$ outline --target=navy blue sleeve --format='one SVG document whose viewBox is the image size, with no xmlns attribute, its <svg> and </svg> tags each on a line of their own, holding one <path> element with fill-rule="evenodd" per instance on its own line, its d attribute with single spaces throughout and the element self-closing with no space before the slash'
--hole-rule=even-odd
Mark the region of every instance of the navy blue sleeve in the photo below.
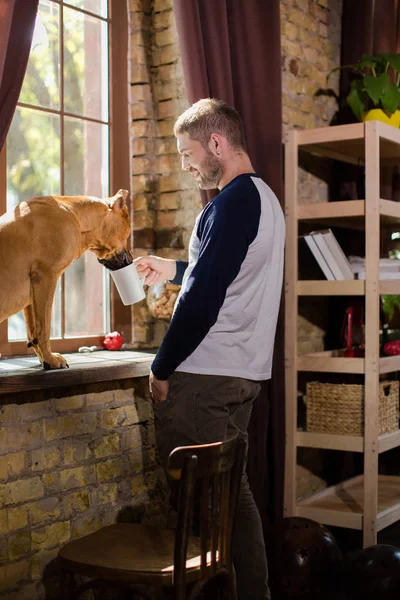
<svg viewBox="0 0 400 600">
<path fill-rule="evenodd" d="M 188 262 L 177 260 L 176 263 L 176 273 L 175 277 L 171 280 L 170 281 L 171 283 L 181 285 L 184 273 L 188 265 Z"/>
<path fill-rule="evenodd" d="M 227 289 L 236 277 L 245 258 L 250 245 L 257 235 L 261 211 L 260 197 L 253 184 L 251 198 L 242 195 L 233 197 L 228 194 L 221 198 L 222 193 L 206 207 L 198 225 L 197 235 L 200 241 L 198 260 L 188 280 L 187 285 L 176 309 L 169 328 L 160 346 L 152 366 L 153 375 L 162 380 L 166 380 L 187 357 L 191 355 L 215 323 L 225 298 Z"/>
</svg>

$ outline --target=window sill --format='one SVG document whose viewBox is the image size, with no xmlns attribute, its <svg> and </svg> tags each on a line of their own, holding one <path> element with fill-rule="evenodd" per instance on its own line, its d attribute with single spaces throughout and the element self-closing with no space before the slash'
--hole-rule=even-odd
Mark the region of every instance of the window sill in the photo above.
<svg viewBox="0 0 400 600">
<path fill-rule="evenodd" d="M 70 369 L 50 370 L 44 370 L 36 357 L 13 357 L 0 359 L 0 399 L 2 394 L 17 393 L 30 390 L 38 390 L 107 381 L 119 379 L 125 379 L 148 376 L 150 372 L 150 368 L 154 358 L 154 353 L 134 351 L 101 351 L 90 353 L 83 353 L 63 354 L 68 362 Z"/>
</svg>

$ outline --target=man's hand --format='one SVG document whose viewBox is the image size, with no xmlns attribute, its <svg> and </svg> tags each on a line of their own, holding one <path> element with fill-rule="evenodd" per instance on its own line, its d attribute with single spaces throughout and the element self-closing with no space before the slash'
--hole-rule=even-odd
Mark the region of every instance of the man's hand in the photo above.
<svg viewBox="0 0 400 600">
<path fill-rule="evenodd" d="M 166 280 L 172 280 L 176 274 L 176 261 L 173 259 L 166 259 L 154 256 L 146 256 L 142 257 L 139 257 L 134 260 L 139 277 L 141 278 L 145 277 L 144 283 L 147 285 L 153 285 Z"/>
<path fill-rule="evenodd" d="M 149 383 L 150 395 L 153 405 L 166 400 L 168 393 L 169 385 L 168 380 L 161 380 L 157 379 L 151 371 L 149 378 Z"/>
</svg>

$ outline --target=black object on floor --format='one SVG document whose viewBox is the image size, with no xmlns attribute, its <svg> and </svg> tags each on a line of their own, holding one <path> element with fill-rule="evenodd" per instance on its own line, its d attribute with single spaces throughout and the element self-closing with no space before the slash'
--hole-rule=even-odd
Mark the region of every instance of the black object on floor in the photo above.
<svg viewBox="0 0 400 600">
<path fill-rule="evenodd" d="M 362 551 L 350 554 L 347 558 L 346 562 L 344 580 L 344 587 L 347 600 L 398 600 L 400 593 L 400 549 L 394 546 L 387 544 L 379 544 L 363 549 Z"/>
<path fill-rule="evenodd" d="M 336 600 L 340 598 L 343 567 L 343 560 L 342 553 L 334 537 L 326 527 L 312 520 L 300 517 L 289 517 L 277 521 L 267 534 L 267 550 L 269 566 L 270 584 L 272 597 L 281 600 Z"/>
</svg>

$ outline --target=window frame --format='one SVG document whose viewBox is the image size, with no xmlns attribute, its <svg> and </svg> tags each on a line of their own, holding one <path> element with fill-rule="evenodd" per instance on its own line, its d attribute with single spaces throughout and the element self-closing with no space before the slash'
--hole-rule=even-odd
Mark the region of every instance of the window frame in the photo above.
<svg viewBox="0 0 400 600">
<path fill-rule="evenodd" d="M 107 124 L 109 125 L 109 194 L 113 196 L 120 188 L 130 190 L 129 132 L 128 93 L 128 8 L 125 0 L 108 0 L 108 17 L 100 19 L 108 23 L 109 31 L 109 116 Z M 110 277 L 110 300 L 111 330 L 116 330 L 122 333 L 126 342 L 130 342 L 132 334 L 132 307 L 123 305 L 113 282 Z M 51 339 L 52 350 L 58 352 L 76 352 L 79 346 L 88 345 L 100 346 L 105 335 L 56 338 Z M 8 318 L 0 323 L 0 356 L 6 356 L 32 354 L 32 350 L 27 348 L 25 341 L 8 341 Z M 6 164 L 7 140 L 0 154 L 0 216 L 6 212 L 7 194 Z M 96 14 L 69 4 L 67 0 L 50 0 L 61 7 L 65 6 L 83 14 L 99 18 Z M 62 275 L 62 319 L 64 319 L 64 275 Z M 129 202 L 129 211 L 132 223 L 132 206 Z M 61 73 L 63 68 L 63 61 L 61 55 L 60 66 Z M 56 111 L 62 115 L 67 115 L 66 111 Z M 38 110 L 53 113 L 39 107 Z M 61 152 L 60 164 L 63 160 L 63 152 Z M 131 249 L 132 235 L 129 241 Z M 23 102 L 20 106 L 27 106 Z"/>
</svg>

